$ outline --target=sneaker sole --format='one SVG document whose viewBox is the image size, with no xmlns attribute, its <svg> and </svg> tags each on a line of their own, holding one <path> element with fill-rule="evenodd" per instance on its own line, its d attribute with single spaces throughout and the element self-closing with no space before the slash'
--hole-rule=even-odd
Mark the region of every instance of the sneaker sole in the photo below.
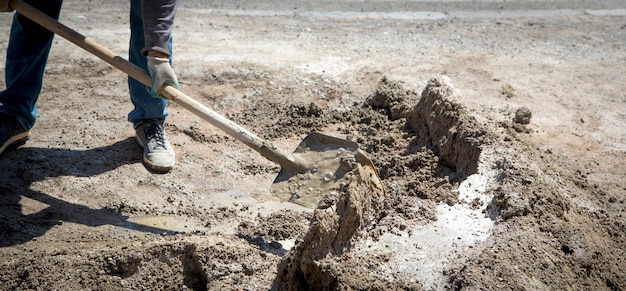
<svg viewBox="0 0 626 291">
<path fill-rule="evenodd" d="M 0 154 L 2 154 L 5 150 L 13 148 L 16 148 L 26 143 L 27 139 L 28 141 L 30 137 L 30 131 L 27 131 L 16 135 L 12 137 L 4 143 L 0 149 Z"/>
<path fill-rule="evenodd" d="M 153 163 L 149 160 L 145 154 L 143 154 L 142 157 L 142 161 L 145 167 L 155 172 L 162 173 L 166 173 L 170 171 L 173 168 L 174 164 L 167 166 L 158 165 Z M 143 150 L 144 146 L 143 144 L 138 136 L 136 136 L 136 140 L 138 145 L 139 145 Z"/>
</svg>

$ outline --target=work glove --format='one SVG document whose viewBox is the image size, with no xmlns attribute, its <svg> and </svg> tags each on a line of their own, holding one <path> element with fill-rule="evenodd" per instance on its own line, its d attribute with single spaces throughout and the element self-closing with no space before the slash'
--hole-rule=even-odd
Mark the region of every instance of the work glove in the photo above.
<svg viewBox="0 0 626 291">
<path fill-rule="evenodd" d="M 0 0 L 0 12 L 12 12 L 13 10 L 10 6 L 9 4 L 10 0 Z"/>
<path fill-rule="evenodd" d="M 158 57 L 147 56 L 148 71 L 152 79 L 151 87 L 148 91 L 153 97 L 164 98 L 160 93 L 166 85 L 171 85 L 175 87 L 175 88 L 179 88 L 179 86 L 176 75 L 171 66 L 168 58 L 164 58 Z"/>
</svg>

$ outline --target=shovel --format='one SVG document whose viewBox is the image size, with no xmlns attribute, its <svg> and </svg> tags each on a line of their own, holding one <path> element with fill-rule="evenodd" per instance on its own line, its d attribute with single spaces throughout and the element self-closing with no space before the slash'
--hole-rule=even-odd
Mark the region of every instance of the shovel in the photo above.
<svg viewBox="0 0 626 291">
<path fill-rule="evenodd" d="M 308 208 L 324 208 L 333 199 L 332 194 L 346 183 L 346 174 L 355 168 L 357 164 L 368 171 L 375 184 L 380 185 L 374 165 L 357 143 L 315 132 L 310 134 L 302 141 L 294 152 L 290 153 L 282 150 L 188 96 L 172 86 L 167 86 L 162 90 L 161 95 L 183 107 L 247 145 L 268 159 L 280 165 L 281 169 L 272 186 L 272 193 L 284 200 L 295 203 Z M 128 61 L 105 48 L 91 39 L 80 34 L 20 0 L 10 0 L 10 7 L 40 25 L 91 53 L 147 86 L 151 86 L 151 78 L 148 73 Z"/>
</svg>

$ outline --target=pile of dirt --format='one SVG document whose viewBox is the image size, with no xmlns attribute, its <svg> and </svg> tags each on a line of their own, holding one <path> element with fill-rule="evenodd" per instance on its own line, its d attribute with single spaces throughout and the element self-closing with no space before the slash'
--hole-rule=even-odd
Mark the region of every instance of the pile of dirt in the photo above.
<svg viewBox="0 0 626 291">
<path fill-rule="evenodd" d="M 528 147 L 522 140 L 526 137 L 515 135 L 520 131 L 507 127 L 510 131 L 503 146 L 498 147 L 501 157 L 497 163 L 498 176 L 497 187 L 492 191 L 493 197 L 486 210 L 489 215 L 497 224 L 483 249 L 460 261 L 448 271 L 450 287 L 457 289 L 484 289 L 535 290 L 558 289 L 587 290 L 621 290 L 626 284 L 626 270 L 624 263 L 626 240 L 624 236 L 625 227 L 621 215 L 613 215 L 601 208 L 589 208 L 588 201 L 594 201 L 609 209 L 615 206 L 599 187 L 586 179 L 573 161 Z"/>
<path fill-rule="evenodd" d="M 126 206 L 125 202 L 97 211 L 109 220 L 93 217 L 92 225 L 128 223 L 120 216 L 132 214 L 171 214 L 196 217 L 209 228 L 223 222 L 239 222 L 235 233 L 197 231 L 147 234 L 129 241 L 121 237 L 104 239 L 102 233 L 91 235 L 88 228 L 75 230 L 83 235 L 79 242 L 92 241 L 89 249 L 68 249 L 65 243 L 74 241 L 69 237 L 59 237 L 57 250 L 48 238 L 40 247 L 35 234 L 23 232 L 35 220 L 52 225 L 36 228 L 45 231 L 83 212 L 87 217 L 94 211 L 85 207 L 72 214 L 42 211 L 44 216 L 28 217 L 13 213 L 17 201 L 3 201 L 2 208 L 11 210 L 0 215 L 0 231 L 10 233 L 13 240 L 31 239 L 29 247 L 41 251 L 14 250 L 14 259 L 1 262 L 0 286 L 7 289 L 36 289 L 43 285 L 52 289 L 80 288 L 125 289 L 166 289 L 172 286 L 197 290 L 234 289 L 319 290 L 344 289 L 403 290 L 442 289 L 599 289 L 618 290 L 626 285 L 624 224 L 620 217 L 608 215 L 600 209 L 591 210 L 570 201 L 573 196 L 602 200 L 606 207 L 619 207 L 618 202 L 590 182 L 565 159 L 530 148 L 524 140 L 529 131 L 515 129 L 525 124 L 519 118 L 497 123 L 480 120 L 464 106 L 448 77 L 438 76 L 430 79 L 421 94 L 405 89 L 402 82 L 382 78 L 373 92 L 351 107 L 335 108 L 324 103 L 274 103 L 260 98 L 232 118 L 243 124 L 254 125 L 267 137 L 297 138 L 312 131 L 336 132 L 358 143 L 371 159 L 378 172 L 356 165 L 348 175 L 349 179 L 331 203 L 313 211 L 280 211 L 246 218 L 249 208 L 245 203 L 206 209 L 180 203 L 176 211 Z M 44 180 L 23 160 L 17 160 L 19 170 L 8 175 L 2 192 L 28 191 L 31 180 Z M 128 153 L 113 161 L 118 168 L 139 158 L 138 153 Z M 27 197 L 59 205 L 57 198 L 25 193 Z M 266 170 L 246 170 L 244 179 L 263 174 Z M 234 141 L 215 136 L 218 140 L 199 138 L 209 143 Z M 197 195 L 190 189 L 181 189 L 183 195 Z M 175 206 L 177 198 L 168 195 L 167 202 Z M 584 196 L 584 191 L 590 191 L 598 197 Z M 139 185 L 154 183 L 147 179 Z"/>
<path fill-rule="evenodd" d="M 521 141 L 527 131 L 517 130 L 512 124 L 520 124 L 518 117 L 507 124 L 480 123 L 458 100 L 458 94 L 446 76 L 430 79 L 420 98 L 413 92 L 405 91 L 400 83 L 383 78 L 375 92 L 362 105 L 334 120 L 366 148 L 379 168 L 381 180 L 388 192 L 382 201 L 380 193 L 367 184 L 367 179 L 357 179 L 352 187 L 347 188 L 336 207 L 315 212 L 308 232 L 280 264 L 278 276 L 272 285 L 277 289 L 295 290 L 310 289 L 400 289 L 413 290 L 422 288 L 473 289 L 547 289 L 565 286 L 572 288 L 617 290 L 624 285 L 623 252 L 624 240 L 612 240 L 624 234 L 623 224 L 616 218 L 604 218 L 592 215 L 567 200 L 578 187 L 593 188 L 580 181 L 575 185 L 564 184 L 558 177 L 568 176 L 561 171 L 546 171 L 542 158 Z M 470 244 L 453 252 L 447 258 L 443 273 L 432 281 L 394 273 L 394 256 L 410 255 L 410 250 L 392 254 L 382 250 L 371 250 L 381 246 L 384 236 L 391 234 L 399 238 L 417 235 L 419 229 L 442 218 L 437 210 L 440 202 L 452 206 L 459 203 L 470 209 L 480 210 L 481 215 L 495 224 L 483 244 Z M 480 167 L 487 167 L 492 178 L 483 191 L 487 198 L 464 201 L 457 189 L 471 176 L 480 174 Z M 430 269 L 417 263 L 404 262 L 405 268 Z"/>
<path fill-rule="evenodd" d="M 389 140 L 372 153 L 377 161 L 394 156 L 393 162 L 382 163 L 383 183 L 394 190 L 388 195 L 372 183 L 368 174 L 360 168 L 354 172 L 353 179 L 341 192 L 337 203 L 334 207 L 315 211 L 310 228 L 305 236 L 280 264 L 278 276 L 273 288 L 288 290 L 303 290 L 372 289 L 377 290 L 398 289 L 415 290 L 423 287 L 415 280 L 405 280 L 401 278 L 388 278 L 384 271 L 388 258 L 382 253 L 377 256 L 363 257 L 355 246 L 360 241 L 376 241 L 384 233 L 395 232 L 398 236 L 411 230 L 407 225 L 417 224 L 424 215 L 431 219 L 436 219 L 432 209 L 441 199 L 452 205 L 457 199 L 451 190 L 450 173 L 455 173 L 454 180 L 476 173 L 481 144 L 486 140 L 485 134 L 464 108 L 455 99 L 454 90 L 446 76 L 432 78 L 419 99 L 413 92 L 407 92 L 400 83 L 383 78 L 375 92 L 345 120 L 357 120 L 357 133 L 371 140 L 361 139 L 370 150 L 376 145 L 376 141 Z M 412 188 L 412 183 L 423 183 L 422 194 L 438 188 L 440 184 L 428 184 L 434 182 L 446 181 L 448 191 L 441 190 L 441 195 L 415 197 L 408 189 Z M 423 199 L 422 203 L 411 203 L 411 198 Z M 411 143 L 394 141 L 412 138 Z M 397 184 L 402 180 L 406 183 L 399 188 Z M 438 172 L 431 171 L 442 168 L 447 170 Z M 398 146 L 405 146 L 403 153 Z M 436 176 L 444 172 L 449 175 Z"/>
</svg>

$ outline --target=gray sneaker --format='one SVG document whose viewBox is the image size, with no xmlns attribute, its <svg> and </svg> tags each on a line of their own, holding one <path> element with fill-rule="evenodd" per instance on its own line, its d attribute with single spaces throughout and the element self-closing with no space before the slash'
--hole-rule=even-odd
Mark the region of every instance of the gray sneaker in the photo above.
<svg viewBox="0 0 626 291">
<path fill-rule="evenodd" d="M 139 145 L 143 147 L 143 162 L 146 167 L 154 171 L 163 173 L 171 170 L 175 162 L 175 152 L 167 140 L 164 129 L 162 120 L 145 120 L 136 127 L 136 139 Z"/>
<path fill-rule="evenodd" d="M 0 113 L 0 155 L 8 148 L 18 147 L 26 142 L 30 137 L 30 130 L 24 130 L 17 120 L 17 119 L 12 116 L 5 113 Z"/>
</svg>

